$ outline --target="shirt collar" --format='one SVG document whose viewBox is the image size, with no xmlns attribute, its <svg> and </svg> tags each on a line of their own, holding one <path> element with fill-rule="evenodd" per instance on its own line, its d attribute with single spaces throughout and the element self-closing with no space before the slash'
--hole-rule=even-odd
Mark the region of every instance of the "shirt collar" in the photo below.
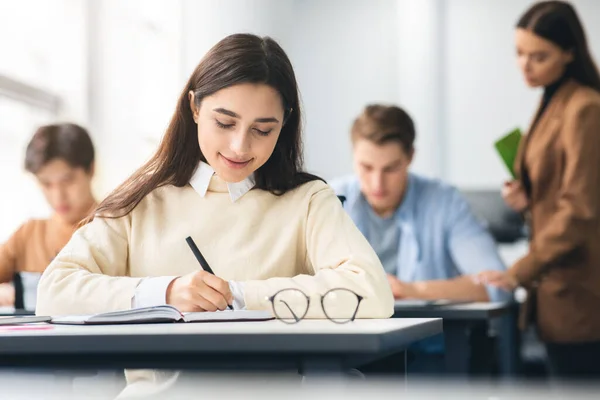
<svg viewBox="0 0 600 400">
<path fill-rule="evenodd" d="M 415 207 L 417 203 L 417 197 L 415 191 L 415 180 L 413 175 L 409 172 L 407 181 L 407 185 L 405 193 L 401 203 L 396 212 L 396 217 L 401 221 L 408 222 L 414 218 L 414 213 Z"/>
<path fill-rule="evenodd" d="M 190 184 L 195 191 L 203 198 L 208 190 L 212 178 L 215 173 L 214 169 L 208 164 L 202 161 L 201 162 L 190 180 Z M 240 182 L 232 183 L 227 183 L 227 186 L 231 201 L 235 202 L 251 190 L 255 185 L 254 173 L 249 176 Z"/>
</svg>

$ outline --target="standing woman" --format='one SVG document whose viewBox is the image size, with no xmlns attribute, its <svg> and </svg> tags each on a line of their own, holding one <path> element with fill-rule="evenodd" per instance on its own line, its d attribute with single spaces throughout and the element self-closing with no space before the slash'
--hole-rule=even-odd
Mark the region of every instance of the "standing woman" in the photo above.
<svg viewBox="0 0 600 400">
<path fill-rule="evenodd" d="M 551 375 L 557 378 L 600 378 L 600 207 L 600 76 L 588 49 L 583 27 L 572 5 L 559 1 L 547 1 L 535 4 L 517 21 L 516 42 L 519 65 L 529 87 L 544 87 L 541 103 L 528 132 L 522 141 L 515 167 L 520 178 L 505 185 L 503 194 L 508 205 L 526 215 L 531 231 L 530 251 L 506 273 L 490 271 L 481 274 L 481 279 L 511 291 L 520 285 L 530 291 L 522 315 L 522 322 L 534 321 L 547 350 Z"/>
</svg>

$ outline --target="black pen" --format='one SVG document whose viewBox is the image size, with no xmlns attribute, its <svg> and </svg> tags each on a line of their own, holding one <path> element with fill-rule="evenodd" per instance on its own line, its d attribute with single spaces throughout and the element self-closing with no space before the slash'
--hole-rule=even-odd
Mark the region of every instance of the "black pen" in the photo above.
<svg viewBox="0 0 600 400">
<path fill-rule="evenodd" d="M 213 275 L 215 275 L 214 273 L 196 245 L 192 238 L 188 236 L 186 239 L 186 241 L 191 250 L 201 266 L 205 271 Z M 226 307 L 231 310 L 233 310 L 233 308 L 230 304 Z"/>
</svg>

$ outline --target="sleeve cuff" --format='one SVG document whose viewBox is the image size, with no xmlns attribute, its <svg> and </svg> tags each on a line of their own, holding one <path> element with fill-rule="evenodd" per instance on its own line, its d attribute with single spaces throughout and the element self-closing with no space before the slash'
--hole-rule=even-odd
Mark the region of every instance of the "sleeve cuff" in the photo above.
<svg viewBox="0 0 600 400">
<path fill-rule="evenodd" d="M 541 264 L 535 260 L 534 256 L 530 253 L 525 256 L 519 260 L 508 270 L 508 274 L 515 278 L 519 286 L 528 287 L 539 277 L 541 270 Z"/>
<path fill-rule="evenodd" d="M 132 301 L 132 308 L 136 308 L 151 307 L 166 304 L 166 294 L 168 286 L 173 280 L 177 278 L 176 276 L 164 276 L 162 277 L 158 277 L 146 278 L 141 281 L 137 287 Z"/>
<path fill-rule="evenodd" d="M 229 281 L 229 286 L 231 291 L 233 295 L 233 306 L 234 310 L 239 310 L 246 309 L 245 298 L 244 300 L 245 285 L 243 282 Z"/>
<path fill-rule="evenodd" d="M 245 281 L 244 284 L 244 299 L 246 308 L 252 310 L 261 310 L 270 308 L 270 302 L 267 297 L 265 287 L 266 283 L 263 281 Z"/>
</svg>

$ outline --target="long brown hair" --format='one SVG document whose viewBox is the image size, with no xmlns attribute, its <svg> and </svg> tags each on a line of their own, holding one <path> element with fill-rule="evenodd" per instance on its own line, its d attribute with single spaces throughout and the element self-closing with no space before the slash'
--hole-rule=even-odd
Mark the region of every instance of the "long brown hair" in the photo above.
<svg viewBox="0 0 600 400">
<path fill-rule="evenodd" d="M 600 91 L 600 75 L 589 50 L 583 26 L 574 8 L 570 3 L 562 1 L 542 1 L 531 6 L 521 17 L 517 23 L 517 27 L 528 30 L 543 38 L 552 42 L 566 51 L 572 51 L 574 56 L 573 61 L 568 64 L 565 74 L 584 85 Z"/>
<path fill-rule="evenodd" d="M 193 90 L 195 106 L 199 107 L 202 99 L 224 88 L 243 83 L 264 83 L 276 89 L 281 96 L 285 113 L 283 127 L 273 152 L 267 162 L 255 172 L 256 188 L 268 191 L 276 195 L 281 195 L 307 182 L 320 178 L 302 171 L 303 165 L 301 131 L 301 114 L 297 84 L 291 63 L 283 49 L 273 39 L 249 34 L 234 34 L 223 39 L 208 52 L 191 75 L 178 100 L 175 112 L 156 152 L 151 159 L 108 196 L 97 208 L 95 215 L 105 217 L 120 217 L 128 214 L 151 192 L 160 186 L 171 185 L 181 187 L 188 184 L 200 161 L 207 162 L 198 145 L 197 128 L 191 111 L 188 93 Z M 87 221 L 93 220 L 93 214 Z"/>
</svg>

